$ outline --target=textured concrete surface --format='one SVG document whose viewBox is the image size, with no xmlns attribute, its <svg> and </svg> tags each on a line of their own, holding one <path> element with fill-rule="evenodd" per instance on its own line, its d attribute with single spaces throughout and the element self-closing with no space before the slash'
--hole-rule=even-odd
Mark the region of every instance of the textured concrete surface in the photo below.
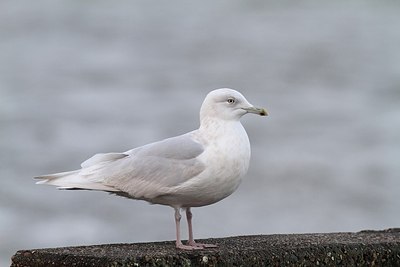
<svg viewBox="0 0 400 267">
<path fill-rule="evenodd" d="M 76 247 L 53 248 L 32 250 L 20 250 L 12 258 L 12 267 L 33 266 L 319 266 L 400 266 L 400 227 L 381 231 L 364 231 L 353 233 L 303 234 L 243 236 L 214 239 L 199 240 L 203 242 L 218 244 L 219 248 L 191 251 L 182 251 L 175 249 L 174 242 L 165 242 L 126 244 L 111 244 Z"/>
</svg>

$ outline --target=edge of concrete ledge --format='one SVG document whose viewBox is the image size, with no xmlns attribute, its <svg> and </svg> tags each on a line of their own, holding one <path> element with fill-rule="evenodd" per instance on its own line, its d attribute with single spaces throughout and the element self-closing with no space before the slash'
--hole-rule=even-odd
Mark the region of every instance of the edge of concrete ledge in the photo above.
<svg viewBox="0 0 400 267">
<path fill-rule="evenodd" d="M 241 266 L 285 266 L 289 265 L 304 266 L 316 265 L 333 266 L 400 266 L 400 227 L 383 230 L 366 230 L 354 233 L 335 233 L 256 235 L 248 236 L 241 236 L 200 240 L 201 242 L 218 244 L 218 248 L 191 251 L 182 251 L 175 248 L 173 241 L 146 243 L 120 244 L 110 244 L 87 246 L 52 248 L 25 250 L 18 251 L 12 258 L 12 267 L 41 266 L 158 266 L 230 266 L 234 265 Z"/>
</svg>

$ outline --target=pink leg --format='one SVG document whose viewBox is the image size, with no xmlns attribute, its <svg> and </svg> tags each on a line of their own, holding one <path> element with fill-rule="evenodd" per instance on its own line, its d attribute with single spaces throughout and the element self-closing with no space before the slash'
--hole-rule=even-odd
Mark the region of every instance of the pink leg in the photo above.
<svg viewBox="0 0 400 267">
<path fill-rule="evenodd" d="M 176 248 L 187 250 L 200 249 L 202 248 L 194 246 L 190 245 L 186 245 L 182 244 L 180 233 L 180 223 L 181 217 L 179 209 L 181 208 L 175 208 L 175 214 L 176 232 Z"/>
<path fill-rule="evenodd" d="M 193 216 L 191 211 L 190 208 L 187 208 L 186 211 L 186 215 L 188 226 L 189 237 L 189 241 L 188 241 L 190 245 L 196 244 L 195 243 L 193 235 L 192 218 Z"/>
<path fill-rule="evenodd" d="M 192 218 L 193 216 L 191 211 L 190 208 L 186 208 L 186 215 L 188 226 L 189 235 L 189 239 L 188 244 L 193 247 L 200 248 L 215 248 L 219 246 L 211 244 L 196 243 L 194 240 L 193 235 Z"/>
</svg>

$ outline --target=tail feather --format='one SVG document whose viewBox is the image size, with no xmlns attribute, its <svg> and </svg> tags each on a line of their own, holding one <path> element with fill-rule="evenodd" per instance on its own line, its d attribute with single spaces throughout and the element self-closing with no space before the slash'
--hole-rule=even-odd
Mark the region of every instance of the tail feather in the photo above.
<svg viewBox="0 0 400 267">
<path fill-rule="evenodd" d="M 57 186 L 58 189 L 74 189 L 95 190 L 113 192 L 118 192 L 119 190 L 115 188 L 105 185 L 99 182 L 94 182 L 80 175 L 80 170 L 76 170 L 74 171 L 64 172 L 60 173 L 45 175 L 35 177 L 34 179 L 39 180 L 35 184 L 45 184 L 50 185 Z"/>
</svg>

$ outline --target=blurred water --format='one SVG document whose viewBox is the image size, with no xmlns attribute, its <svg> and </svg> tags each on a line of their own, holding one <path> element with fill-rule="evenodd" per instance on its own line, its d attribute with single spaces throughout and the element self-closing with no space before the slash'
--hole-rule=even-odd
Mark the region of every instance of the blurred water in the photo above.
<svg viewBox="0 0 400 267">
<path fill-rule="evenodd" d="M 312 1 L 204 1 L 195 3 L 185 1 L 163 2 L 143 1 L 1 1 L 0 10 L 0 266 L 7 265 L 12 254 L 18 249 L 117 242 L 133 242 L 175 239 L 173 213 L 170 208 L 120 198 L 97 192 L 66 192 L 43 186 L 35 186 L 31 178 L 36 175 L 76 169 L 81 162 L 97 152 L 121 151 L 195 129 L 198 125 L 198 110 L 207 91 L 221 87 L 231 87 L 240 90 L 251 103 L 267 107 L 271 117 L 246 116 L 243 121 L 251 140 L 253 152 L 249 173 L 237 192 L 227 199 L 212 206 L 195 209 L 195 236 L 199 238 L 254 234 L 345 231 L 399 226 L 400 216 L 399 176 L 400 168 L 400 5 L 394 1 L 386 1 L 384 5 L 372 1 L 334 2 Z"/>
</svg>

